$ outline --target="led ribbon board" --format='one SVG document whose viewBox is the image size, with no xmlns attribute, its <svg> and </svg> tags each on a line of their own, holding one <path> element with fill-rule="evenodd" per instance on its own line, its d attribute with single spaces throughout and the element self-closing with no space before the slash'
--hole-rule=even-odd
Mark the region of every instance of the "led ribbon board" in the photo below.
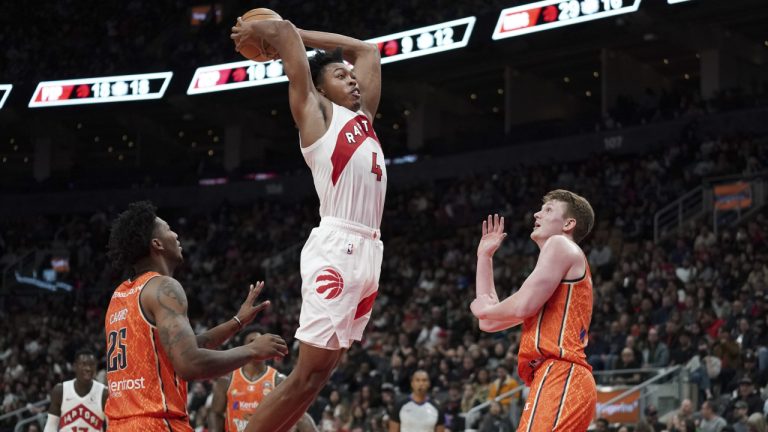
<svg viewBox="0 0 768 432">
<path fill-rule="evenodd" d="M 545 0 L 520 6 L 504 9 L 501 13 L 492 36 L 493 40 L 498 40 L 575 24 L 638 11 L 641 0 Z"/>
<path fill-rule="evenodd" d="M 377 45 L 380 51 L 382 64 L 390 63 L 465 47 L 469 40 L 476 20 L 474 16 L 376 38 L 366 41 Z M 281 61 L 277 60 L 262 63 L 247 60 L 237 62 L 197 68 L 187 91 L 190 95 L 264 85 L 287 81 Z M 307 56 L 313 56 L 315 51 L 308 51 Z"/>
<path fill-rule="evenodd" d="M 157 99 L 162 98 L 168 86 L 173 74 L 172 72 L 155 73 L 93 78 L 40 82 L 37 87 L 29 103 L 29 108 L 38 107 L 89 104 Z"/>
<path fill-rule="evenodd" d="M 4 104 L 8 97 L 12 89 L 12 84 L 0 84 L 0 108 L 1 110 L 4 105 Z"/>
<path fill-rule="evenodd" d="M 667 3 L 670 4 L 674 4 L 686 2 L 691 1 L 689 0 L 667 0 Z"/>
</svg>

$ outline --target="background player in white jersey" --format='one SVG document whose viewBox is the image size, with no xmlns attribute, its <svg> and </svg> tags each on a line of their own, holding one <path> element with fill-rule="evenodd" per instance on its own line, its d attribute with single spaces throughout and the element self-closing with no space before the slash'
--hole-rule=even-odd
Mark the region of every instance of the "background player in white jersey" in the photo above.
<svg viewBox="0 0 768 432">
<path fill-rule="evenodd" d="M 238 47 L 265 41 L 278 51 L 289 80 L 289 101 L 292 114 L 298 126 L 302 153 L 312 172 L 320 203 L 321 224 L 312 232 L 301 254 L 302 294 L 302 309 L 296 337 L 301 341 L 297 365 L 286 381 L 267 397 L 251 418 L 247 431 L 285 432 L 300 418 L 328 380 L 344 349 L 361 338 L 377 293 L 383 249 L 379 231 L 385 196 L 387 179 L 383 153 L 372 126 L 380 99 L 381 85 L 380 55 L 375 46 L 349 37 L 328 33 L 301 30 L 284 20 L 244 21 L 238 18 L 238 26 L 232 28 L 232 36 Z M 322 50 L 336 50 L 331 52 L 320 51 L 308 62 L 304 44 Z M 344 60 L 352 63 L 354 70 L 347 66 Z"/>
<path fill-rule="evenodd" d="M 57 384 L 51 391 L 51 402 L 45 427 L 44 432 L 68 431 L 91 432 L 105 430 L 105 416 L 103 408 L 108 397 L 107 387 L 93 379 L 98 367 L 95 356 L 92 351 L 82 350 L 76 354 L 74 363 L 75 379 Z"/>
</svg>

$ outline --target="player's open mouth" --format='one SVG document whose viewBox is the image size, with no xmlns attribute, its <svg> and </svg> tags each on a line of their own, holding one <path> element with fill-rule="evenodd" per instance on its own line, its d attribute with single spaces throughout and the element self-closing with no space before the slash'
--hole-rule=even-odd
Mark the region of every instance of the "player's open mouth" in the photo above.
<svg viewBox="0 0 768 432">
<path fill-rule="evenodd" d="M 357 89 L 353 89 L 350 94 L 355 97 L 358 98 L 360 98 L 360 93 L 359 89 L 355 88 Z"/>
</svg>

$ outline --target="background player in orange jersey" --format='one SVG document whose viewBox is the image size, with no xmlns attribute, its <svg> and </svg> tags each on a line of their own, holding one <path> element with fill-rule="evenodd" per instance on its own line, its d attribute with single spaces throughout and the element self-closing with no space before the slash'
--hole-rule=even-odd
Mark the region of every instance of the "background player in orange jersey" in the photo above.
<svg viewBox="0 0 768 432">
<path fill-rule="evenodd" d="M 285 355 L 287 348 L 281 337 L 273 335 L 262 335 L 243 346 L 224 351 L 215 350 L 254 318 L 269 302 L 253 305 L 263 286 L 261 282 L 251 287 L 248 295 L 237 314 L 230 320 L 199 335 L 195 335 L 187 316 L 187 298 L 183 288 L 171 275 L 183 261 L 181 245 L 176 234 L 165 221 L 156 216 L 154 206 L 148 202 L 133 203 L 115 220 L 110 235 L 108 248 L 115 267 L 130 270 L 131 277 L 122 283 L 112 295 L 105 320 L 105 331 L 107 339 L 107 374 L 109 397 L 105 409 L 111 431 L 148 432 L 191 431 L 187 410 L 187 380 L 218 377 L 255 359 L 262 360 Z"/>
<path fill-rule="evenodd" d="M 577 244 L 591 231 L 594 221 L 594 213 L 588 201 L 577 194 L 564 190 L 554 190 L 544 196 L 541 210 L 534 214 L 534 227 L 530 237 L 540 248 L 537 265 L 518 291 L 500 303 L 494 286 L 492 257 L 505 237 L 503 217 L 489 216 L 482 226 L 482 236 L 477 252 L 476 297 L 471 306 L 472 313 L 480 320 L 480 328 L 485 331 L 495 332 L 523 323 L 523 327 L 518 358 L 518 374 L 532 390 L 524 408 L 518 431 L 586 431 L 595 413 L 596 395 L 595 383 L 584 353 L 592 311 L 592 282 L 586 257 Z"/>
<path fill-rule="evenodd" d="M 377 293 L 384 247 L 379 229 L 383 215 L 387 178 L 384 154 L 373 127 L 381 93 L 381 68 L 379 52 L 375 45 L 338 34 L 301 30 L 284 20 L 239 21 L 231 36 L 239 47 L 263 40 L 278 51 L 289 80 L 288 92 L 291 111 L 299 130 L 301 152 L 312 173 L 320 204 L 321 225 L 313 230 L 301 253 L 302 305 L 296 338 L 301 342 L 297 364 L 285 382 L 263 401 L 251 418 L 248 428 L 249 432 L 285 432 L 298 421 L 326 384 L 345 350 L 361 338 L 371 315 Z M 308 62 L 305 45 L 324 50 L 336 50 L 331 53 L 320 51 Z M 354 70 L 345 64 L 345 60 L 353 64 Z"/>
<path fill-rule="evenodd" d="M 242 432 L 245 428 L 250 417 L 265 396 L 275 389 L 286 377 L 275 369 L 267 365 L 262 361 L 254 360 L 228 375 L 220 378 L 214 382 L 212 403 L 208 419 L 209 432 Z M 313 432 L 317 430 L 311 417 L 306 413 L 296 426 L 296 432 Z M 252 343 L 261 333 L 254 330 L 246 330 L 244 338 L 244 344 Z"/>
</svg>

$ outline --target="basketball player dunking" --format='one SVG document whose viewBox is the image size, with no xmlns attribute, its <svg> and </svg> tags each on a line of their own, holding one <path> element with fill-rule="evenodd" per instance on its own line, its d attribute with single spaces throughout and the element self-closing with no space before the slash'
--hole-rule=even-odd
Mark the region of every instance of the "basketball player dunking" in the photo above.
<svg viewBox="0 0 768 432">
<path fill-rule="evenodd" d="M 289 101 L 292 114 L 298 126 L 302 153 L 312 173 L 320 202 L 321 225 L 313 230 L 301 254 L 302 306 L 296 338 L 301 342 L 297 364 L 285 382 L 267 397 L 252 416 L 247 430 L 251 432 L 285 432 L 300 418 L 326 383 L 342 354 L 356 340 L 360 340 L 371 313 L 378 288 L 383 249 L 379 231 L 385 198 L 387 176 L 382 149 L 373 129 L 373 123 L 379 102 L 381 87 L 380 57 L 376 46 L 338 34 L 299 30 L 287 20 L 244 21 L 239 20 L 231 35 L 238 47 L 265 41 L 278 51 L 289 80 Z M 320 51 L 308 62 L 304 44 L 322 50 L 336 50 L 331 52 Z M 354 70 L 348 67 L 343 60 L 352 63 Z"/>
<path fill-rule="evenodd" d="M 246 345 L 224 351 L 215 350 L 252 320 L 269 302 L 253 305 L 264 284 L 252 285 L 246 300 L 232 319 L 196 336 L 187 317 L 187 297 L 180 283 L 172 277 L 175 269 L 183 261 L 182 250 L 177 236 L 164 221 L 156 216 L 154 206 L 147 202 L 133 203 L 114 221 L 109 240 L 109 254 L 116 268 L 130 270 L 132 275 L 114 291 L 104 320 L 107 345 L 107 376 L 109 396 L 105 409 L 111 432 L 192 432 L 187 411 L 187 380 L 217 377 L 236 369 L 253 360 L 261 360 L 282 356 L 288 352 L 285 343 L 278 335 L 259 336 Z"/>
<path fill-rule="evenodd" d="M 45 427 L 44 432 L 70 431 L 85 432 L 102 432 L 106 427 L 104 408 L 108 395 L 105 385 L 93 380 L 97 367 L 97 363 L 94 353 L 83 349 L 76 354 L 74 363 L 75 379 L 58 384 L 51 390 L 51 402 Z"/>
<path fill-rule="evenodd" d="M 472 313 L 480 320 L 480 329 L 492 333 L 523 323 L 518 359 L 518 374 L 532 390 L 523 411 L 518 431 L 586 431 L 594 415 L 596 406 L 596 386 L 583 349 L 586 347 L 592 310 L 592 281 L 586 257 L 577 244 L 591 231 L 594 221 L 594 212 L 586 199 L 569 191 L 555 189 L 544 196 L 541 210 L 534 214 L 534 228 L 530 237 L 541 249 L 535 268 L 517 292 L 499 303 L 494 283 L 492 257 L 505 237 L 503 217 L 491 216 L 483 223 L 482 236 L 477 252 L 476 297 L 471 306 Z"/>
<path fill-rule="evenodd" d="M 285 376 L 263 362 L 254 360 L 239 369 L 224 377 L 219 378 L 214 382 L 211 406 L 208 417 L 209 432 L 241 432 L 245 430 L 248 420 L 263 399 L 285 380 Z M 305 414 L 297 425 L 296 432 L 316 432 L 315 424 L 309 415 Z M 247 329 L 244 333 L 244 344 L 250 343 L 261 334 L 257 331 Z"/>
</svg>

